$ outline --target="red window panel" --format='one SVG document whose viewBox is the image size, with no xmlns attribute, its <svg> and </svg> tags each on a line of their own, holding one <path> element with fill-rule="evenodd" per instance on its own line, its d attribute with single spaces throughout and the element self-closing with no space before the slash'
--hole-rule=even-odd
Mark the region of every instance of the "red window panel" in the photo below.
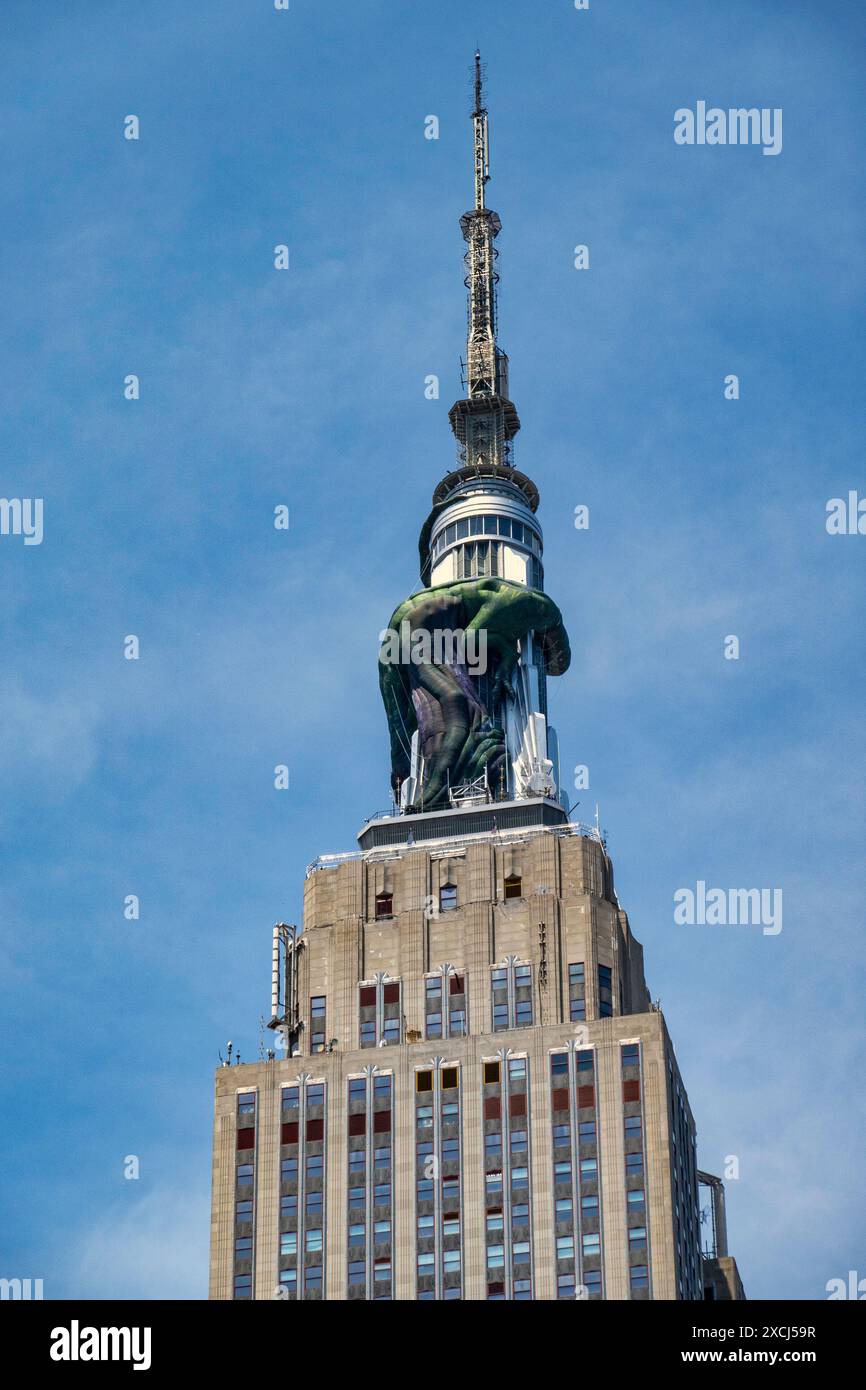
<svg viewBox="0 0 866 1390">
<path fill-rule="evenodd" d="M 322 1140 L 324 1136 L 324 1122 L 323 1118 L 316 1118 L 307 1120 L 306 1133 L 307 1140 L 313 1142 Z"/>
<path fill-rule="evenodd" d="M 627 1080 L 623 1082 L 623 1101 L 626 1102 L 640 1101 L 640 1082 L 637 1078 L 633 1080 Z"/>
<path fill-rule="evenodd" d="M 366 1117 L 364 1113 L 354 1114 L 349 1116 L 348 1125 L 348 1131 L 349 1135 L 361 1135 L 365 1133 L 366 1129 Z"/>
<path fill-rule="evenodd" d="M 297 1121 L 282 1123 L 281 1130 L 281 1144 L 297 1144 L 299 1135 L 299 1126 Z"/>
<path fill-rule="evenodd" d="M 557 1088 L 552 1091 L 552 1106 L 554 1111 L 560 1111 L 569 1109 L 569 1093 L 567 1088 Z"/>
<path fill-rule="evenodd" d="M 594 1095 L 594 1086 L 588 1085 L 578 1087 L 578 1108 L 584 1108 L 593 1107 L 595 1102 Z"/>
<path fill-rule="evenodd" d="M 399 982 L 386 983 L 383 988 L 383 999 L 384 1003 L 399 1003 L 400 997 L 400 987 Z"/>
<path fill-rule="evenodd" d="M 496 1120 L 501 1118 L 501 1101 L 499 1097 L 491 1097 L 484 1100 L 484 1120 Z"/>
<path fill-rule="evenodd" d="M 494 1295 L 503 1294 L 505 1290 L 504 1287 L 504 1283 L 500 1282 L 492 1282 L 488 1284 L 488 1295 Z"/>
<path fill-rule="evenodd" d="M 390 1132 L 391 1128 L 391 1110 L 379 1110 L 374 1113 L 374 1118 L 373 1129 L 374 1133 Z"/>
<path fill-rule="evenodd" d="M 237 1130 L 237 1150 L 251 1149 L 255 1147 L 255 1131 L 254 1127 L 246 1127 Z"/>
<path fill-rule="evenodd" d="M 361 987 L 360 992 L 360 1007 L 376 1006 L 376 990 L 374 985 L 367 987 Z"/>
<path fill-rule="evenodd" d="M 512 1116 L 522 1115 L 526 1115 L 526 1095 L 521 1093 L 510 1096 L 509 1103 L 509 1111 Z"/>
<path fill-rule="evenodd" d="M 449 988 L 451 994 L 461 994 L 465 992 L 464 985 L 464 977 L 461 975 L 453 975 L 450 977 Z"/>
</svg>

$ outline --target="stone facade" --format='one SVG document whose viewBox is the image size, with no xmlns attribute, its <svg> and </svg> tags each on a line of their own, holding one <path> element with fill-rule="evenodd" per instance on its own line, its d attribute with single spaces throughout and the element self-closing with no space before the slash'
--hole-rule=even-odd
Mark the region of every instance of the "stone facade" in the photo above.
<svg viewBox="0 0 866 1390">
<path fill-rule="evenodd" d="M 298 1012 L 293 1057 L 218 1069 L 214 1145 L 211 1298 L 668 1299 L 702 1297 L 694 1125 L 662 1014 L 652 1007 L 644 978 L 642 951 L 615 896 L 611 861 L 597 837 L 563 826 L 369 850 L 329 867 L 312 866 L 305 887 L 304 927 L 295 954 Z"/>
</svg>

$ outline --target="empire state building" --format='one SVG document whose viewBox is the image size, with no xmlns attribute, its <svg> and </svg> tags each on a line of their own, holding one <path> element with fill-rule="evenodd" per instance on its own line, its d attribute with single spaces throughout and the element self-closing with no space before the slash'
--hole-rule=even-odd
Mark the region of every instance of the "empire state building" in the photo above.
<svg viewBox="0 0 866 1390">
<path fill-rule="evenodd" d="M 476 53 L 472 133 L 474 202 L 461 218 L 469 315 L 464 390 L 449 415 L 458 455 L 436 487 L 419 538 L 420 585 L 395 610 L 384 633 L 377 667 L 390 740 L 392 809 L 364 824 L 354 851 L 322 854 L 307 868 L 302 925 L 278 924 L 272 940 L 272 1053 L 262 1062 L 222 1066 L 216 1073 L 210 1290 L 212 1299 L 363 1300 L 687 1300 L 744 1297 L 735 1264 L 726 1250 L 723 1185 L 697 1169 L 695 1123 L 663 1015 L 649 998 L 640 945 L 615 892 L 612 862 L 598 828 L 573 822 L 560 785 L 558 743 L 548 719 L 547 683 L 569 668 L 570 650 L 562 614 L 545 592 L 538 488 L 512 461 L 512 442 L 520 426 L 496 323 L 498 214 L 488 207 L 489 143 L 480 58 Z M 710 1192 L 710 1226 L 701 1224 L 701 1191 Z"/>
</svg>

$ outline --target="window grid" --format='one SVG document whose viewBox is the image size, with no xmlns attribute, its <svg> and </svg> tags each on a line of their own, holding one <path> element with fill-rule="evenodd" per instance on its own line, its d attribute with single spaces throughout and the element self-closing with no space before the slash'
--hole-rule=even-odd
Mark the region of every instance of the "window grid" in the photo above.
<svg viewBox="0 0 866 1390">
<path fill-rule="evenodd" d="M 255 1172 L 257 1145 L 257 1094 L 254 1089 L 236 1092 L 235 1107 L 236 1122 L 235 1157 L 235 1216 L 232 1276 L 232 1295 L 234 1300 L 252 1300 L 254 1293 L 255 1198 Z"/>
<path fill-rule="evenodd" d="M 373 1066 L 366 1069 L 362 1076 L 350 1077 L 347 1083 L 347 1298 L 386 1301 L 392 1298 L 393 1205 L 392 1200 L 393 1149 L 393 1076 Z"/>
<path fill-rule="evenodd" d="M 491 971 L 491 996 L 492 1032 L 505 1031 L 532 1026 L 534 1022 L 532 965 L 509 956 L 503 965 L 494 966 Z"/>
<path fill-rule="evenodd" d="M 325 1280 L 326 1219 L 325 1204 L 326 1178 L 326 1085 L 302 1074 L 295 1085 L 282 1087 L 280 1109 L 280 1223 L 277 1265 L 279 1287 L 290 1300 L 302 1299 L 311 1301 L 324 1298 Z"/>
<path fill-rule="evenodd" d="M 462 1099 L 460 1069 L 437 1058 L 431 1068 L 419 1068 L 415 1073 L 416 1295 L 418 1301 L 462 1299 L 463 1217 L 461 1165 L 462 1151 Z"/>
<path fill-rule="evenodd" d="M 645 1138 L 642 1101 L 643 1087 L 640 1043 L 633 1042 L 620 1045 L 620 1061 L 623 1109 L 627 1235 L 626 1257 L 629 1268 L 630 1298 L 642 1300 L 651 1298 Z M 642 1192 L 642 1203 L 635 1199 Z"/>
</svg>

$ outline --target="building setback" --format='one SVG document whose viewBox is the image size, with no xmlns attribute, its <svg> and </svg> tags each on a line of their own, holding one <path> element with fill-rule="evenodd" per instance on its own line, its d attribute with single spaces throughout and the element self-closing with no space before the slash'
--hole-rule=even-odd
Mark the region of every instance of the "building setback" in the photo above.
<svg viewBox="0 0 866 1390">
<path fill-rule="evenodd" d="M 439 634 L 444 623 L 486 634 L 490 664 L 483 671 L 427 654 L 415 663 L 405 652 L 379 670 L 392 745 L 392 813 L 367 822 L 354 852 L 320 857 L 306 871 L 303 928 L 274 928 L 273 1053 L 258 1063 L 222 1066 L 216 1074 L 210 1295 L 213 1299 L 673 1300 L 744 1296 L 734 1262 L 726 1255 L 722 1186 L 697 1170 L 694 1120 L 662 1013 L 652 1004 L 644 977 L 643 952 L 616 897 L 611 860 L 599 829 L 572 822 L 559 784 L 557 742 L 547 722 L 546 680 L 567 668 L 570 650 L 560 614 L 544 593 L 537 489 L 511 462 L 510 442 L 520 425 L 508 394 L 507 359 L 496 343 L 495 248 L 500 218 L 485 207 L 489 139 L 477 54 L 473 138 L 476 206 L 463 217 L 469 301 L 467 396 L 450 410 L 460 463 L 439 483 L 420 540 L 422 590 L 395 611 L 391 631 Z M 702 1261 L 698 1181 L 714 1185 L 715 1260 Z"/>
</svg>

